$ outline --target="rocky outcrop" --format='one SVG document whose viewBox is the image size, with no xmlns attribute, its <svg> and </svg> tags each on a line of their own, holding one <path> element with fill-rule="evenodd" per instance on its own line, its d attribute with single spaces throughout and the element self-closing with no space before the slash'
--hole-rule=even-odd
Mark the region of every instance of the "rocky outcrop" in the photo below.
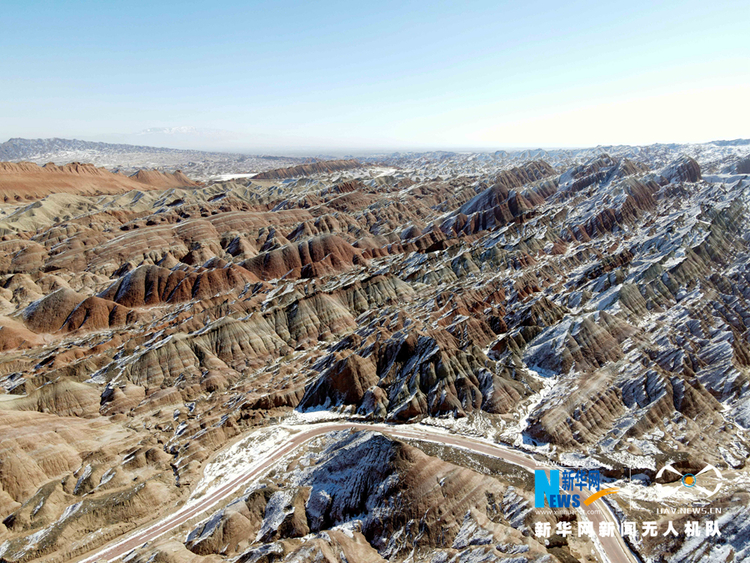
<svg viewBox="0 0 750 563">
<path fill-rule="evenodd" d="M 700 165 L 692 158 L 688 156 L 682 156 L 669 164 L 669 165 L 660 171 L 660 175 L 664 177 L 667 181 L 672 183 L 695 182 L 701 179 L 701 172 Z"/>
<path fill-rule="evenodd" d="M 196 272 L 188 273 L 182 270 L 172 270 L 154 265 L 145 265 L 137 268 L 126 274 L 101 293 L 100 297 L 128 307 L 139 307 L 169 302 L 177 302 L 208 298 L 234 290 L 241 290 L 248 284 L 260 281 L 257 277 L 243 267 L 228 263 L 223 266 L 219 263 L 214 265 L 219 267 L 201 269 Z"/>
<path fill-rule="evenodd" d="M 41 485 L 81 468 L 84 453 L 101 448 L 97 443 L 109 433 L 100 423 L 72 417 L 63 417 L 49 413 L 0 410 L 0 446 L 5 453 L 0 460 L 0 517 L 4 518 L 35 494 Z M 29 400 L 29 404 L 41 405 L 55 403 L 69 409 L 76 403 L 86 410 L 86 403 L 80 400 L 72 402 L 66 398 L 70 391 L 69 387 L 65 392 L 54 391 L 37 394 Z"/>
<path fill-rule="evenodd" d="M 343 271 L 355 265 L 365 265 L 366 261 L 359 251 L 336 235 L 322 235 L 297 244 L 290 244 L 278 249 L 263 253 L 243 262 L 242 266 L 262 280 L 266 280 L 284 278 L 289 279 L 302 278 L 312 278 Z"/>
<path fill-rule="evenodd" d="M 137 322 L 139 318 L 138 313 L 128 308 L 102 298 L 92 296 L 79 303 L 67 317 L 62 327 L 62 331 L 69 332 L 80 330 L 96 330 L 132 324 Z"/>
<path fill-rule="evenodd" d="M 750 174 L 750 156 L 746 156 L 746 157 L 742 159 L 737 162 L 734 169 L 736 173 L 741 174 Z"/>
<path fill-rule="evenodd" d="M 0 317 L 0 351 L 6 351 L 20 348 L 25 349 L 34 348 L 43 344 L 44 340 L 41 336 L 31 331 L 18 321 L 4 317 Z"/>
<path fill-rule="evenodd" d="M 319 161 L 301 165 L 273 170 L 257 174 L 252 178 L 260 180 L 295 178 L 307 176 L 314 174 L 326 173 L 357 168 L 362 165 L 356 160 L 351 159 L 343 160 Z"/>
<path fill-rule="evenodd" d="M 439 225 L 440 231 L 472 234 L 516 221 L 528 214 L 547 197 L 556 191 L 553 185 L 546 185 L 539 190 L 520 190 L 525 186 L 546 178 L 554 174 L 554 169 L 544 161 L 533 161 L 523 166 L 503 172 L 495 178 L 492 184 L 463 205 L 453 214 Z"/>
<path fill-rule="evenodd" d="M 70 289 L 64 288 L 60 288 L 43 298 L 29 305 L 23 312 L 23 318 L 26 326 L 36 333 L 46 332 L 54 332 L 60 329 L 78 304 L 83 301 L 83 297 Z"/>
<path fill-rule="evenodd" d="M 437 416 L 449 414 L 459 417 L 480 410 L 495 413 L 509 412 L 518 401 L 532 392 L 531 387 L 521 381 L 514 380 L 510 373 L 495 366 L 476 346 L 469 351 L 460 350 L 454 337 L 446 331 L 433 332 L 402 331 L 386 339 L 381 331 L 379 339 L 368 338 L 363 341 L 355 337 L 347 344 L 358 352 L 345 355 L 334 353 L 320 362 L 321 376 L 307 388 L 298 408 L 302 410 L 323 406 L 328 407 L 350 405 L 357 407 L 360 413 L 372 418 L 405 421 L 430 415 Z M 360 342 L 359 347 L 351 345 L 356 342 Z"/>
<path fill-rule="evenodd" d="M 163 172 L 158 170 L 140 170 L 129 177 L 139 182 L 152 187 L 165 188 L 171 188 L 194 187 L 200 185 L 191 180 L 179 170 L 172 173 Z"/>
<path fill-rule="evenodd" d="M 585 317 L 581 321 L 573 322 L 569 320 L 554 324 L 539 334 L 525 351 L 524 360 L 528 366 L 555 373 L 566 373 L 573 369 L 584 371 L 599 368 L 610 362 L 614 362 L 622 358 L 621 342 L 635 333 L 635 329 L 620 321 L 603 313 L 598 323 L 592 316 Z"/>
<path fill-rule="evenodd" d="M 356 354 L 349 354 L 335 362 L 321 377 L 304 397 L 301 403 L 301 408 L 310 407 L 321 405 L 326 406 L 342 404 L 351 405 L 360 405 L 367 392 L 379 382 L 380 378 L 377 373 L 375 363 L 369 358 L 363 358 Z"/>
<path fill-rule="evenodd" d="M 41 270 L 49 256 L 46 248 L 37 242 L 25 240 L 10 240 L 0 242 L 0 272 L 6 274 L 32 272 Z"/>
<path fill-rule="evenodd" d="M 4 408 L 23 411 L 32 410 L 44 413 L 52 413 L 64 417 L 79 417 L 90 418 L 99 415 L 100 395 L 98 390 L 92 386 L 61 378 L 42 387 L 24 396 L 11 401 L 0 402 L 0 409 Z"/>
<path fill-rule="evenodd" d="M 67 332 L 78 330 L 95 330 L 134 323 L 138 320 L 138 314 L 130 309 L 108 300 L 93 296 L 83 299 L 81 295 L 68 288 L 60 288 L 42 299 L 31 304 L 24 310 L 23 315 L 24 322 L 28 328 L 37 333 L 51 333 L 60 330 Z"/>
</svg>

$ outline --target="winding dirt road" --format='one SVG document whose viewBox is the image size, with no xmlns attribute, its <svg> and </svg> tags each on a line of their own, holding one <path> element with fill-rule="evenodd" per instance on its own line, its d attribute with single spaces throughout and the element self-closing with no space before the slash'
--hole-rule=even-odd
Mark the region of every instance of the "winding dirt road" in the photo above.
<svg viewBox="0 0 750 563">
<path fill-rule="evenodd" d="M 133 532 L 124 539 L 110 543 L 93 554 L 80 559 L 79 563 L 109 562 L 117 560 L 136 548 L 176 528 L 213 507 L 233 494 L 241 487 L 257 478 L 284 456 L 312 439 L 328 432 L 350 428 L 380 432 L 394 437 L 434 442 L 491 456 L 522 467 L 531 472 L 542 467 L 531 456 L 511 449 L 463 436 L 448 434 L 423 427 L 415 429 L 385 425 L 348 423 L 322 423 L 290 436 L 288 442 L 276 450 L 264 461 L 245 474 L 237 477 L 198 501 L 155 523 Z M 616 537 L 599 538 L 604 554 L 611 563 L 640 563 L 625 544 L 621 536 L 616 531 Z M 592 521 L 596 531 L 602 521 L 614 522 L 617 530 L 617 521 L 603 502 L 597 501 L 598 511 L 581 515 Z"/>
</svg>

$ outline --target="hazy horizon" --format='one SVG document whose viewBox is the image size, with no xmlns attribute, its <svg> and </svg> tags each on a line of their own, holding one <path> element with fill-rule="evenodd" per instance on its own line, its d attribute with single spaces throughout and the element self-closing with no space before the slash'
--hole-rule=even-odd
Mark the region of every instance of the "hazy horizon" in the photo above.
<svg viewBox="0 0 750 563">
<path fill-rule="evenodd" d="M 275 156 L 306 157 L 331 157 L 336 158 L 349 157 L 364 157 L 375 156 L 380 154 L 444 152 L 449 153 L 492 153 L 498 151 L 528 151 L 543 150 L 548 151 L 586 149 L 599 147 L 622 146 L 648 146 L 646 145 L 632 145 L 625 143 L 613 143 L 597 145 L 546 146 L 513 146 L 467 147 L 423 146 L 403 147 L 365 147 L 354 149 L 343 147 L 329 147 L 322 149 L 311 147 L 307 148 L 303 147 L 279 148 L 274 151 L 268 151 L 253 149 L 231 148 L 192 146 L 188 144 L 179 147 L 174 144 L 142 142 L 136 138 L 131 141 L 125 136 L 119 140 L 116 136 L 110 140 L 92 138 L 82 139 L 70 138 L 57 136 L 33 138 L 15 136 L 0 142 L 2 144 L 16 138 L 28 140 L 49 140 L 58 139 L 70 141 L 83 141 L 95 143 L 117 144 L 133 146 L 141 146 L 153 148 L 216 153 Z M 713 139 L 697 142 L 697 144 L 724 141 L 731 141 L 744 139 L 739 137 L 734 139 Z M 675 145 L 683 143 L 667 142 L 654 144 Z"/>
<path fill-rule="evenodd" d="M 457 7 L 447 4 L 386 2 L 376 5 L 225 3 L 218 6 L 186 1 L 176 8 L 138 1 L 124 6 L 93 3 L 30 2 L 5 5 L 0 38 L 6 69 L 0 100 L 0 138 L 64 138 L 187 149 L 269 154 L 316 153 L 359 154 L 389 151 L 591 147 L 600 145 L 702 142 L 747 137 L 750 131 L 746 100 L 750 98 L 750 43 L 745 38 L 750 12 L 744 2 L 727 1 L 711 4 L 694 1 L 658 6 L 649 3 L 611 4 L 580 2 L 565 6 L 550 2 L 516 4 L 479 2 Z"/>
</svg>

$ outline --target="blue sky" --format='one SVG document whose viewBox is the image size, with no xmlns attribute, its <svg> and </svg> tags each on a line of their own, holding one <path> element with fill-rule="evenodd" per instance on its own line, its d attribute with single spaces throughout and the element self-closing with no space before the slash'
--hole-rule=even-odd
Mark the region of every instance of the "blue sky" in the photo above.
<svg viewBox="0 0 750 563">
<path fill-rule="evenodd" d="M 277 152 L 282 150 L 343 151 L 422 148 L 490 148 L 703 141 L 720 138 L 750 137 L 750 3 L 745 1 L 691 2 L 370 2 L 163 2 L 5 1 L 0 14 L 0 138 L 52 136 L 192 147 Z M 177 127 L 181 133 L 136 135 L 143 130 Z"/>
</svg>

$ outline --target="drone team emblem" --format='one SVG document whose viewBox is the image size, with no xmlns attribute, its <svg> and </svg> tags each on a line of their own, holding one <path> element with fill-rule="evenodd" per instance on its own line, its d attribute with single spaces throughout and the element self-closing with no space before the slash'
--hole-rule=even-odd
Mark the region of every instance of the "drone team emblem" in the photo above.
<svg viewBox="0 0 750 563">
<path fill-rule="evenodd" d="M 675 494 L 679 491 L 689 491 L 696 495 L 708 498 L 714 496 L 721 488 L 723 484 L 723 478 L 721 472 L 714 466 L 710 464 L 707 465 L 697 473 L 683 473 L 674 468 L 671 464 L 667 464 L 660 469 L 656 475 L 657 480 L 661 478 L 665 472 L 668 472 L 680 476 L 679 484 L 675 482 L 667 484 L 661 484 L 657 482 L 657 486 L 663 489 L 671 489 L 667 495 Z"/>
</svg>

